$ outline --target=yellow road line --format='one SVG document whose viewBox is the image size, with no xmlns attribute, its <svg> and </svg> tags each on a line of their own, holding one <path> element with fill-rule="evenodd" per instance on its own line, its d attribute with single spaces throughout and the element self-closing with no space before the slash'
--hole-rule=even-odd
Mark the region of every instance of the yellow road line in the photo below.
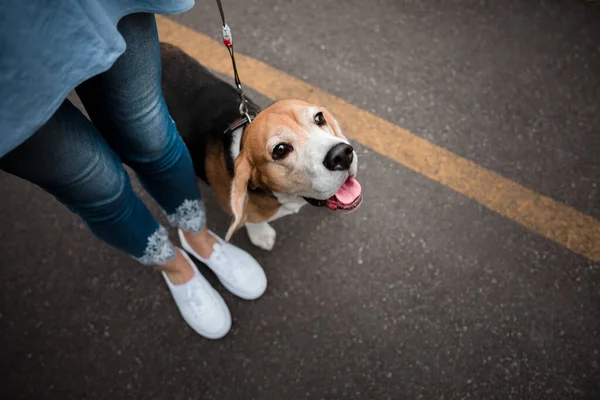
<svg viewBox="0 0 600 400">
<path fill-rule="evenodd" d="M 341 122 L 352 121 L 352 125 L 344 126 L 344 132 L 354 140 L 390 158 L 423 175 L 475 200 L 490 209 L 513 220 L 538 233 L 593 261 L 600 262 L 600 221 L 552 199 L 531 190 L 431 143 L 395 125 L 319 89 L 250 57 L 238 53 L 236 60 L 243 77 L 244 84 L 274 100 L 297 98 L 326 107 Z M 231 75 L 230 59 L 223 45 L 207 36 L 162 17 L 157 17 L 161 40 L 178 46 L 207 67 L 224 74 Z"/>
</svg>

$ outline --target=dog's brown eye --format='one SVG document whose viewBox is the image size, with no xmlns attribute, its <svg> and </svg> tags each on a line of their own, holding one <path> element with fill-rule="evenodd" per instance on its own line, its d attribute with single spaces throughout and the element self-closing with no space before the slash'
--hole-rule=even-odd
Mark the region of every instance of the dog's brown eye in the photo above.
<svg viewBox="0 0 600 400">
<path fill-rule="evenodd" d="M 293 151 L 293 147 L 290 145 L 286 143 L 282 143 L 278 144 L 273 148 L 272 155 L 273 160 L 280 160 L 284 158 L 290 153 Z"/>
<path fill-rule="evenodd" d="M 319 126 L 322 126 L 326 124 L 326 122 L 325 117 L 324 117 L 322 112 L 318 112 L 315 116 L 314 119 L 315 123 Z"/>
</svg>

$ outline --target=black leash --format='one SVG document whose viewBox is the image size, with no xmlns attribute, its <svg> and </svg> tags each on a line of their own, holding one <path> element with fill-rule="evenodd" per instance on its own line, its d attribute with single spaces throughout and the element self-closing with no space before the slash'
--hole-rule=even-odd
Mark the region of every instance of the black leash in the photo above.
<svg viewBox="0 0 600 400">
<path fill-rule="evenodd" d="M 221 0 L 216 0 L 222 20 L 222 28 L 223 42 L 227 48 L 233 65 L 234 78 L 238 93 L 240 96 L 240 104 L 239 108 L 241 116 L 249 123 L 252 121 L 248 111 L 248 102 L 244 94 L 235 59 L 231 30 L 226 22 Z"/>
</svg>

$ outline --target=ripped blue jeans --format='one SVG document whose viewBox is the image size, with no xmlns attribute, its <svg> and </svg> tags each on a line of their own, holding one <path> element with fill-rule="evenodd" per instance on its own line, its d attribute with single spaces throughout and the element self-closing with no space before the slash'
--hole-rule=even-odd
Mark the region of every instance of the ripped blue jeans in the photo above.
<svg viewBox="0 0 600 400">
<path fill-rule="evenodd" d="M 133 190 L 128 176 L 122 164 L 130 166 L 137 174 L 144 187 L 164 210 L 171 224 L 191 232 L 199 232 L 205 225 L 205 214 L 190 156 L 167 109 L 161 90 L 161 63 L 158 37 L 154 15 L 149 14 L 132 14 L 121 19 L 117 27 L 127 43 L 127 49 L 109 70 L 82 83 L 76 90 L 90 117 L 91 122 L 67 99 L 46 124 L 28 140 L 0 160 L 0 168 L 40 186 L 82 218 L 94 234 L 109 244 L 131 255 L 143 264 L 161 264 L 175 256 L 175 248 L 168 238 L 166 229 L 159 224 Z"/>
</svg>

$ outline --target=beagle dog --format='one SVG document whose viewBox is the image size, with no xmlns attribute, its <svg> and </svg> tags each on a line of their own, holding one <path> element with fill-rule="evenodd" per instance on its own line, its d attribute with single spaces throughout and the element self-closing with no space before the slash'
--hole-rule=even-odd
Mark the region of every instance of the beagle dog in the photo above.
<svg viewBox="0 0 600 400">
<path fill-rule="evenodd" d="M 266 250 L 272 250 L 277 233 L 268 223 L 286 215 L 297 213 L 303 205 L 309 204 L 334 210 L 349 211 L 356 209 L 362 201 L 361 186 L 355 178 L 357 171 L 357 155 L 332 115 L 324 108 L 298 100 L 278 101 L 263 111 L 249 99 L 249 112 L 255 116 L 251 123 L 235 126 L 240 117 L 238 93 L 232 86 L 221 80 L 176 46 L 161 42 L 162 74 L 162 87 L 166 103 L 180 133 L 189 150 L 197 176 L 211 187 L 221 205 L 234 218 L 225 237 L 228 241 L 236 230 L 244 226 L 253 244 Z"/>
</svg>

